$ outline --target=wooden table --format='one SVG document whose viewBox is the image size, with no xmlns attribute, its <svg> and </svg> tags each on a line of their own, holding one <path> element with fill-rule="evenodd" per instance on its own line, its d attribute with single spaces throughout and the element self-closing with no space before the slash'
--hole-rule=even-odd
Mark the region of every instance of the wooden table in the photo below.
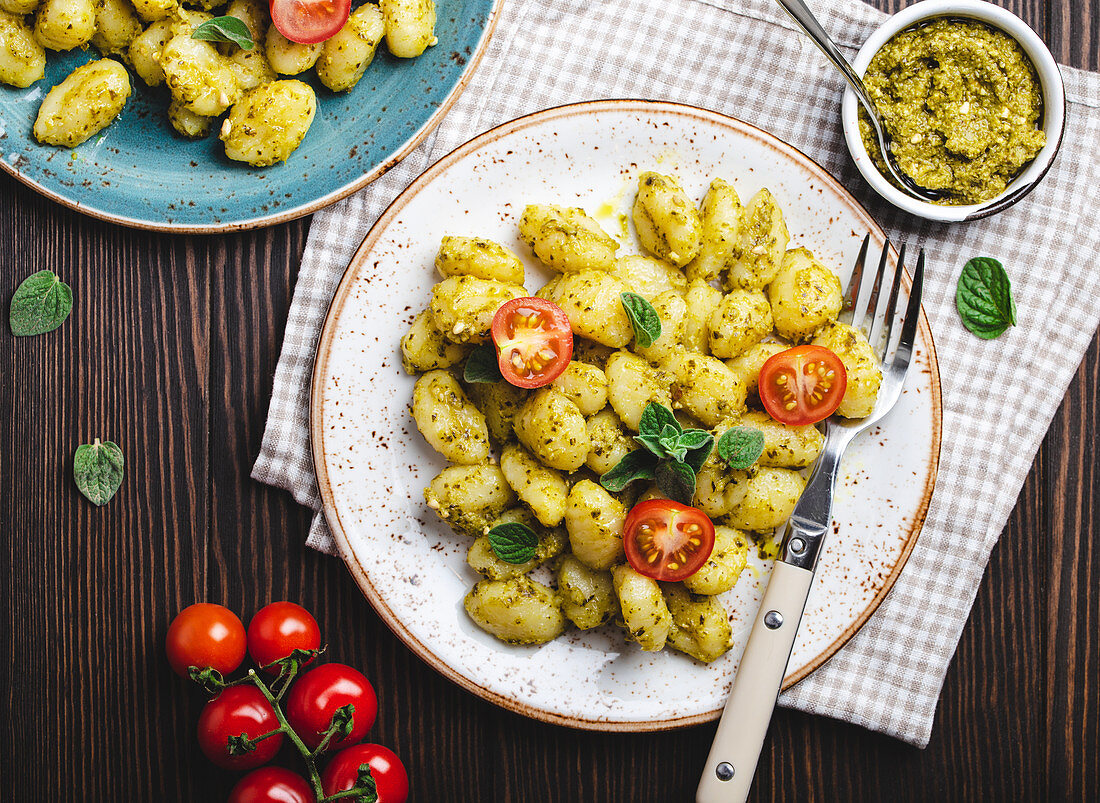
<svg viewBox="0 0 1100 803">
<path fill-rule="evenodd" d="M 221 601 L 247 617 L 271 599 L 297 599 L 317 615 L 333 659 L 359 666 L 374 681 L 382 702 L 371 738 L 394 748 L 409 768 L 416 801 L 686 801 L 691 795 L 715 726 L 651 735 L 601 735 L 548 726 L 507 713 L 456 688 L 420 662 L 380 622 L 341 563 L 302 546 L 311 515 L 287 496 L 248 478 L 258 450 L 287 313 L 309 219 L 250 233 L 207 237 L 167 236 L 123 229 L 65 210 L 0 173 L 0 293 L 6 301 L 20 278 L 42 268 L 54 268 L 71 283 L 78 303 L 70 320 L 52 335 L 17 340 L 2 326 L 0 489 L 2 638 L 9 651 L 0 668 L 2 697 L 0 799 L 8 801 L 224 801 L 234 777 L 206 763 L 193 737 L 202 696 L 171 672 L 163 655 L 163 638 L 172 615 L 193 601 Z M 924 752 L 850 725 L 789 711 L 778 711 L 755 783 L 756 800 L 1095 800 L 1100 794 L 1100 636 L 1100 547 L 1094 547 L 1097 449 L 1100 349 L 1095 339 L 1042 448 L 990 565 L 945 685 L 931 744 Z M 1063 63 L 1100 70 L 1100 0 L 1017 1 L 1005 3 L 1033 25 Z M 70 479 L 75 446 L 97 436 L 116 439 L 126 451 L 127 475 L 119 496 L 102 510 L 87 504 Z M 905 3 L 877 0 L 890 11 Z"/>
</svg>

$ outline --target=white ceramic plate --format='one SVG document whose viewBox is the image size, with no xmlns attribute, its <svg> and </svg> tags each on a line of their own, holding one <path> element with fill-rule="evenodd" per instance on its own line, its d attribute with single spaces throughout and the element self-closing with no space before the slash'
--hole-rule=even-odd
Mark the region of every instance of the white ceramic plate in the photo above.
<svg viewBox="0 0 1100 803">
<path fill-rule="evenodd" d="M 846 280 L 864 234 L 872 232 L 872 254 L 885 242 L 880 228 L 841 186 L 807 157 L 757 128 L 715 113 L 673 104 L 636 101 L 600 101 L 548 110 L 505 124 L 470 141 L 429 169 L 396 200 L 367 236 L 338 288 L 322 335 L 313 377 L 311 419 L 313 452 L 325 513 L 345 561 L 365 594 L 389 626 L 425 661 L 468 690 L 513 711 L 546 721 L 595 730 L 660 730 L 717 718 L 754 617 L 770 566 L 756 558 L 735 589 L 725 595 L 736 643 L 724 658 L 705 666 L 673 651 L 645 654 L 610 627 L 568 634 L 542 647 L 509 647 L 478 629 L 463 612 L 462 598 L 478 577 L 464 563 L 469 539 L 454 534 L 425 506 L 422 490 L 445 463 L 418 435 L 409 408 L 414 379 L 401 370 L 398 341 L 415 315 L 425 307 L 434 281 L 433 257 L 445 234 L 481 235 L 508 245 L 528 261 L 528 290 L 538 288 L 546 278 L 517 236 L 517 220 L 527 202 L 552 202 L 583 206 L 602 220 L 609 233 L 620 232 L 619 215 L 628 211 L 640 171 L 675 172 L 691 195 L 700 199 L 713 176 L 733 181 L 743 199 L 767 184 L 784 210 L 794 246 L 805 245 Z M 932 491 L 939 451 L 940 397 L 934 347 L 923 317 L 912 377 L 897 407 L 881 426 L 858 438 L 844 464 L 835 507 L 835 534 L 828 540 L 788 668 L 787 686 L 812 672 L 857 631 L 888 591 L 916 541 Z"/>
</svg>

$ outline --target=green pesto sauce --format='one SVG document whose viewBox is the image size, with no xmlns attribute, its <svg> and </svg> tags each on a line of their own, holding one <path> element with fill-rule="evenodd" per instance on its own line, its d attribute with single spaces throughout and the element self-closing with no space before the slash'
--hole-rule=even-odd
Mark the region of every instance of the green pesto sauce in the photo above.
<svg viewBox="0 0 1100 803">
<path fill-rule="evenodd" d="M 1042 96 L 1034 67 L 1019 45 L 1007 35 L 975 21 L 943 18 L 899 33 L 885 44 L 871 60 L 863 80 L 882 116 L 893 140 L 893 152 L 902 171 L 927 188 L 946 191 L 947 195 L 940 203 L 951 205 L 980 203 L 1001 194 L 1010 180 L 1045 146 L 1045 133 L 1036 127 L 1042 114 Z M 869 121 L 861 110 L 860 127 L 864 143 L 881 171 L 885 173 Z"/>
</svg>

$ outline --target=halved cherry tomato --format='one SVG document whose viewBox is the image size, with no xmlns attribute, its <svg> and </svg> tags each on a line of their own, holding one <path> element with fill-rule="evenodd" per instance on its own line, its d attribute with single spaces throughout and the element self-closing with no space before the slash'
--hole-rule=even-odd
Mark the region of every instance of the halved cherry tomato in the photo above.
<svg viewBox="0 0 1100 803">
<path fill-rule="evenodd" d="M 334 36 L 345 24 L 349 18 L 351 5 L 350 0 L 270 0 L 270 10 L 272 21 L 278 31 L 290 41 L 305 44 L 312 44 L 322 42 Z"/>
<path fill-rule="evenodd" d="M 534 388 L 549 384 L 567 368 L 573 352 L 573 336 L 569 320 L 563 310 L 552 302 L 536 297 L 525 297 L 508 301 L 497 310 L 492 323 L 492 337 L 498 351 L 498 362 L 503 378 L 515 387 Z"/>
<path fill-rule="evenodd" d="M 264 667 L 290 655 L 294 649 L 313 650 L 319 649 L 321 641 L 319 627 L 313 616 L 301 606 L 289 601 L 281 601 L 268 604 L 255 614 L 249 624 L 247 634 L 248 651 L 258 666 Z M 271 667 L 267 672 L 278 673 L 278 667 Z"/>
<path fill-rule="evenodd" d="M 708 559 L 714 547 L 715 533 L 711 520 L 701 510 L 666 499 L 651 499 L 633 506 L 624 523 L 623 539 L 627 560 L 637 572 L 653 579 L 663 581 L 680 581 L 695 573 Z"/>
<path fill-rule="evenodd" d="M 838 408 L 844 396 L 847 381 L 846 370 L 840 358 L 834 352 L 819 346 L 805 345 L 789 349 L 774 355 L 763 364 L 759 377 L 759 395 L 766 410 L 772 418 L 784 424 L 803 425 L 815 423 L 824 420 Z"/>
<path fill-rule="evenodd" d="M 206 603 L 196 603 L 182 610 L 173 620 L 169 627 L 166 639 L 166 649 L 171 666 L 176 673 L 187 678 L 189 666 L 214 669 L 227 676 L 239 667 L 245 655 L 246 634 L 242 622 L 232 611 L 221 605 Z"/>
</svg>

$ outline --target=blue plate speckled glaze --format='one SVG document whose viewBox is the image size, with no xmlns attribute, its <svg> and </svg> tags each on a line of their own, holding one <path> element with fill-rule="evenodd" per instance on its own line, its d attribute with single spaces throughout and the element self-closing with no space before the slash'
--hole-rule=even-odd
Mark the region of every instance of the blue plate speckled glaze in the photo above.
<svg viewBox="0 0 1100 803">
<path fill-rule="evenodd" d="M 148 88 L 131 72 L 134 92 L 120 118 L 98 135 L 72 150 L 39 145 L 32 136 L 33 122 L 44 94 L 77 66 L 99 57 L 95 50 L 48 54 L 45 78 L 23 91 L 0 85 L 0 167 L 48 197 L 90 215 L 133 227 L 184 232 L 217 232 L 271 225 L 311 213 L 366 185 L 402 159 L 438 122 L 467 82 L 482 55 L 494 27 L 499 0 L 443 0 L 438 3 L 437 36 L 440 43 L 412 61 L 392 57 L 383 44 L 361 81 L 348 93 L 335 94 L 319 84 L 312 72 L 302 78 L 313 85 L 318 97 L 318 112 L 304 141 L 285 163 L 261 169 L 228 160 L 215 130 L 206 140 L 187 141 L 175 134 L 167 119 L 168 92 L 164 87 Z"/>
</svg>

